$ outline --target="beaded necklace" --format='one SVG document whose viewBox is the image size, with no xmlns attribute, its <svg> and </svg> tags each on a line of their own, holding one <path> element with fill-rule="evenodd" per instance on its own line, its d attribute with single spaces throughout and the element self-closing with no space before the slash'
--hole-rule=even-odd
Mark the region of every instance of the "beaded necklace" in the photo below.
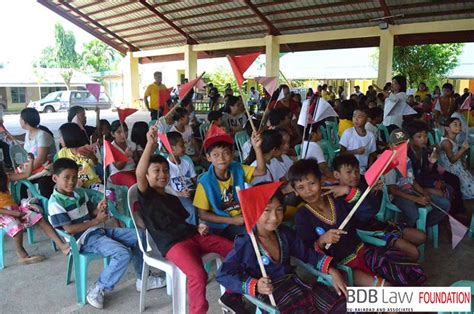
<svg viewBox="0 0 474 314">
<path fill-rule="evenodd" d="M 329 225 L 335 225 L 336 223 L 336 214 L 334 201 L 331 197 L 327 197 L 329 202 L 330 208 L 330 216 L 329 218 L 325 216 L 321 213 L 313 208 L 308 204 L 305 204 L 305 207 L 314 215 L 320 220 Z"/>
</svg>

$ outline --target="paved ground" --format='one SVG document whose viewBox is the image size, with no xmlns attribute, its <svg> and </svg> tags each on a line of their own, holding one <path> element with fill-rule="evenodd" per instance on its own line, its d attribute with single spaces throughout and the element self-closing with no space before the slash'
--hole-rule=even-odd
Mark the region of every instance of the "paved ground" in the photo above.
<svg viewBox="0 0 474 314">
<path fill-rule="evenodd" d="M 54 253 L 42 234 L 38 231 L 36 235 L 39 241 L 32 246 L 24 245 L 30 254 L 44 254 L 48 259 L 40 264 L 24 266 L 17 264 L 13 243 L 10 238 L 6 238 L 5 260 L 6 268 L 0 271 L 0 313 L 94 313 L 99 311 L 87 305 L 81 308 L 75 302 L 75 295 L 73 283 L 69 287 L 65 285 L 66 258 L 58 253 Z M 435 250 L 428 244 L 427 249 L 427 257 L 424 266 L 429 279 L 426 285 L 433 286 L 447 286 L 458 280 L 467 279 L 474 280 L 474 269 L 471 264 L 474 259 L 474 238 L 465 238 L 455 250 L 451 250 L 450 233 L 444 224 L 440 231 L 440 248 Z M 129 267 L 129 272 L 112 293 L 106 297 L 106 308 L 100 313 L 138 313 L 139 295 L 135 289 L 135 283 L 133 271 Z M 171 313 L 171 297 L 167 296 L 165 289 L 161 289 L 149 292 L 147 299 L 147 313 Z M 216 281 L 212 280 L 208 286 L 208 298 L 210 305 L 210 313 L 221 313 L 217 302 L 219 291 Z M 89 284 L 95 280 L 102 268 L 102 263 L 96 261 L 91 264 L 88 276 Z M 212 273 L 211 278 L 215 277 Z"/>
</svg>

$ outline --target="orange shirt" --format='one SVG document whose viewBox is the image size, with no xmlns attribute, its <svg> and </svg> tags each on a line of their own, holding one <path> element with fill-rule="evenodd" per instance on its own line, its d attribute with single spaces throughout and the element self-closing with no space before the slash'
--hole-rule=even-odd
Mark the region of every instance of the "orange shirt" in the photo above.
<svg viewBox="0 0 474 314">
<path fill-rule="evenodd" d="M 14 201 L 12 196 L 10 193 L 6 192 L 7 193 L 0 193 L 0 208 L 8 208 L 13 206 L 17 206 L 16 202 Z"/>
</svg>

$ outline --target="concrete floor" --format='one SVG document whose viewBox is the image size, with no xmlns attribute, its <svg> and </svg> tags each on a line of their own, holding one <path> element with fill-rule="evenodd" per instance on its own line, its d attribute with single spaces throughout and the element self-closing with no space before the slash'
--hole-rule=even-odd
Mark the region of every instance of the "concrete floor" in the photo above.
<svg viewBox="0 0 474 314">
<path fill-rule="evenodd" d="M 53 252 L 49 243 L 39 231 L 36 234 L 38 242 L 30 246 L 25 243 L 25 247 L 30 254 L 44 254 L 48 259 L 38 264 L 24 266 L 17 264 L 13 241 L 7 237 L 5 245 L 5 269 L 0 271 L 0 313 L 94 313 L 99 311 L 87 305 L 82 308 L 75 303 L 75 292 L 73 282 L 70 286 L 65 286 L 66 258 L 60 254 Z M 427 286 L 448 286 L 456 281 L 464 279 L 474 280 L 474 269 L 471 264 L 474 259 L 474 238 L 465 238 L 455 250 L 451 250 L 451 236 L 446 224 L 442 225 L 440 232 L 440 248 L 435 250 L 427 244 L 426 261 L 423 265 L 428 276 Z M 130 267 L 125 277 L 112 293 L 106 296 L 105 309 L 100 313 L 137 313 L 139 305 L 139 294 L 135 289 L 135 281 L 133 272 Z M 150 313 L 172 313 L 171 306 L 171 297 L 166 295 L 166 288 L 148 292 L 146 311 Z M 209 313 L 222 313 L 218 304 L 219 288 L 213 279 L 208 286 L 208 298 L 210 305 Z M 89 285 L 97 278 L 102 268 L 101 261 L 95 261 L 89 266 Z M 211 274 L 212 280 L 215 275 Z"/>
</svg>

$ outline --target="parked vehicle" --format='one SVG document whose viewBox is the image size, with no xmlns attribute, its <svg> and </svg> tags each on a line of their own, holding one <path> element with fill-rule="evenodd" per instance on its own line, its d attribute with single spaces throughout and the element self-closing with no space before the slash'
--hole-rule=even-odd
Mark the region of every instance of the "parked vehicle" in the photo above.
<svg viewBox="0 0 474 314">
<path fill-rule="evenodd" d="M 73 106 L 80 106 L 86 109 L 95 109 L 97 105 L 97 101 L 95 97 L 87 91 L 71 90 L 73 91 L 58 91 L 49 94 L 39 101 L 29 102 L 28 107 L 34 108 L 40 112 L 44 112 L 48 113 L 57 111 L 66 110 Z M 98 104 L 100 109 L 108 109 L 111 107 L 112 103 L 109 97 L 101 91 Z"/>
</svg>

